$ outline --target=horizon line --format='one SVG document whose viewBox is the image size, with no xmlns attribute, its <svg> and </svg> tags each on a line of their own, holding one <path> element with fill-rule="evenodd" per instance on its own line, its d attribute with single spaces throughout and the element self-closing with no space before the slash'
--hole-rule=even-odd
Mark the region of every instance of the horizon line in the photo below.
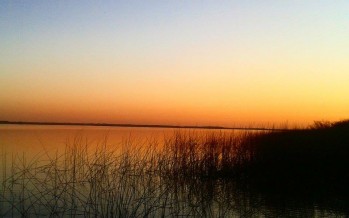
<svg viewBox="0 0 349 218">
<path fill-rule="evenodd" d="M 119 123 L 92 123 L 70 122 L 50 122 L 28 121 L 8 121 L 2 120 L 4 121 L 0 121 L 0 125 L 2 124 L 17 125 L 46 125 L 69 126 L 87 126 L 116 127 L 120 127 L 137 128 L 135 127 L 144 128 L 167 128 L 190 129 L 200 129 L 233 130 L 258 130 L 262 131 L 264 130 L 285 131 L 290 129 L 284 128 L 273 128 L 251 127 L 234 127 L 203 125 L 176 125 L 154 124 L 141 124 Z"/>
</svg>

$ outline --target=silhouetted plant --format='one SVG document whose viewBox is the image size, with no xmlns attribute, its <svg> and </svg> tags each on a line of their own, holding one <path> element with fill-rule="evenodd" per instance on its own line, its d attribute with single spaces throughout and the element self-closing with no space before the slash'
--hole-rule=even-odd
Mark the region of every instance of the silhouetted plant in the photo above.
<svg viewBox="0 0 349 218">
<path fill-rule="evenodd" d="M 347 170 L 349 153 L 348 120 L 335 123 L 321 122 L 305 129 L 291 129 L 287 131 L 219 132 L 202 133 L 198 132 L 178 131 L 163 140 L 165 144 L 161 145 L 155 140 L 148 140 L 145 144 L 130 140 L 125 142 L 123 148 L 110 150 L 106 139 L 99 144 L 95 150 L 91 151 L 86 140 L 79 137 L 68 143 L 63 153 L 38 155 L 30 161 L 23 155 L 14 155 L 10 159 L 8 154 L 3 153 L 2 183 L 0 193 L 0 216 L 22 216 L 121 217 L 171 217 L 186 216 L 209 217 L 252 216 L 291 216 L 281 210 L 274 211 L 270 209 L 279 203 L 286 204 L 295 210 L 298 206 L 305 209 L 301 214 L 313 216 L 315 207 L 324 215 L 334 215 L 329 211 L 336 211 L 336 215 L 341 214 L 349 214 L 349 190 L 347 186 L 349 179 L 349 174 Z M 287 197 L 280 200 L 280 195 Z"/>
</svg>

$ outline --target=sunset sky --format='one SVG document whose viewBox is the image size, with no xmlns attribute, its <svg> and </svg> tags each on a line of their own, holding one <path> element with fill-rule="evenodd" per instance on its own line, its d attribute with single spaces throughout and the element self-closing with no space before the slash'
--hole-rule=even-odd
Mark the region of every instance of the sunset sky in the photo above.
<svg viewBox="0 0 349 218">
<path fill-rule="evenodd" d="M 303 124 L 318 120 L 336 120 L 349 118 L 349 0 L 312 0 L 300 1 L 283 0 L 249 1 L 245 0 L 215 1 L 194 0 L 134 1 L 55 1 L 51 0 L 33 1 L 13 1 L 1 0 L 0 5 L 0 120 L 23 121 L 138 123 L 193 125 L 223 125 L 227 126 L 285 122 Z"/>
</svg>

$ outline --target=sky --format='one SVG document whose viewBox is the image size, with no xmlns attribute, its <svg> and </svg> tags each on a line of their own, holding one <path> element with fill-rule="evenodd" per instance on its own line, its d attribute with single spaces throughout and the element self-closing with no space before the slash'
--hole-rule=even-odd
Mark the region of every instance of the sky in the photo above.
<svg viewBox="0 0 349 218">
<path fill-rule="evenodd" d="M 89 122 L 194 125 L 220 125 L 229 126 L 291 123 L 296 124 L 307 124 L 317 120 L 334 121 L 349 118 L 349 0 L 309 0 L 305 1 L 291 0 L 261 0 L 209 1 L 204 0 L 122 1 L 55 1 L 51 0 L 15 1 L 1 0 L 0 5 L 0 120 L 21 121 Z"/>
</svg>

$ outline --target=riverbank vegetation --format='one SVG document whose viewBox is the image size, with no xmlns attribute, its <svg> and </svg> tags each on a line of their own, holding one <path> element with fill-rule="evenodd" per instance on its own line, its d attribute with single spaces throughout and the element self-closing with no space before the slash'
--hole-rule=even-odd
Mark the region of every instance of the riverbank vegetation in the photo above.
<svg viewBox="0 0 349 218">
<path fill-rule="evenodd" d="M 46 216 L 97 217 L 170 217 L 187 216 L 210 217 L 251 216 L 286 216 L 293 212 L 309 216 L 339 214 L 349 214 L 349 190 L 347 186 L 349 179 L 347 168 L 349 164 L 349 120 L 334 123 L 324 122 L 316 122 L 308 128 L 279 131 L 212 132 L 203 134 L 193 131 L 176 131 L 173 135 L 166 137 L 160 146 L 158 140 L 149 140 L 145 143 L 138 144 L 131 140 L 125 141 L 122 148 L 110 149 L 107 139 L 99 143 L 93 151 L 83 138 L 77 137 L 71 142 L 66 144 L 65 152 L 46 153 L 29 160 L 25 155 L 2 153 L 2 170 L 0 196 L 0 215 L 13 217 Z"/>
</svg>

